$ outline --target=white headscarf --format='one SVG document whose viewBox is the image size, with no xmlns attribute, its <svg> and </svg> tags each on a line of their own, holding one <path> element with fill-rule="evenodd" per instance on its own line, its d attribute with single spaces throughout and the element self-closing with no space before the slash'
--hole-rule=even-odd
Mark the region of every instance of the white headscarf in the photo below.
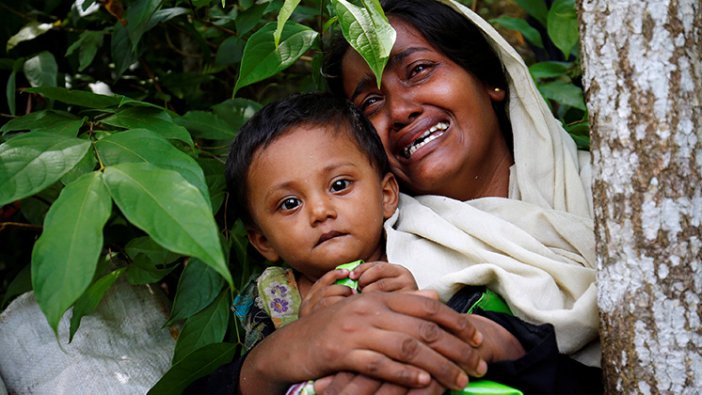
<svg viewBox="0 0 702 395">
<path fill-rule="evenodd" d="M 578 152 L 574 143 L 555 118 L 536 88 L 520 55 L 484 20 L 469 9 L 451 0 L 439 0 L 459 12 L 480 28 L 497 53 L 505 67 L 509 86 L 509 112 L 514 138 L 514 164 L 510 170 L 509 198 L 484 198 L 463 202 L 440 196 L 401 196 L 399 211 L 386 222 L 388 261 L 407 266 L 414 274 L 420 288 L 435 288 L 445 301 L 464 284 L 486 285 L 505 299 L 516 316 L 533 323 L 550 323 L 555 326 L 560 351 L 574 354 L 596 339 L 599 322 L 596 304 L 595 269 L 595 252 L 589 154 Z M 596 351 L 583 359 L 586 363 L 599 364 L 599 355 Z"/>
</svg>

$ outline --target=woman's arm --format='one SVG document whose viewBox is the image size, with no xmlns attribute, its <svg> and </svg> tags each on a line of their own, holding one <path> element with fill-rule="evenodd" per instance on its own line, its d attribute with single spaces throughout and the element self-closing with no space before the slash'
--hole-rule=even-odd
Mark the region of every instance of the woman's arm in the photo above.
<svg viewBox="0 0 702 395">
<path fill-rule="evenodd" d="M 448 388 L 463 388 L 467 381 L 466 372 L 477 377 L 484 373 L 486 365 L 474 348 L 482 342 L 482 336 L 464 316 L 455 312 L 437 300 L 425 297 L 426 293 L 371 293 L 352 296 L 292 323 L 273 333 L 252 350 L 243 363 L 240 380 L 241 394 L 282 392 L 289 384 L 325 376 L 342 371 L 350 371 L 413 388 L 423 387 L 429 384 L 432 377 Z"/>
</svg>

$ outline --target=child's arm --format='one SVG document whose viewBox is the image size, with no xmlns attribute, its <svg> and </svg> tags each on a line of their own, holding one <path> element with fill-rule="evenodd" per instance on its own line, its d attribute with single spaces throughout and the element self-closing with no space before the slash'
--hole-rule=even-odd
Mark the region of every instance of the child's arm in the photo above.
<svg viewBox="0 0 702 395">
<path fill-rule="evenodd" d="M 349 274 L 349 278 L 358 281 L 360 289 L 364 292 L 382 291 L 384 292 L 407 291 L 413 291 L 418 289 L 415 279 L 409 270 L 403 266 L 380 261 L 374 262 L 367 262 L 360 265 Z"/>
<path fill-rule="evenodd" d="M 349 271 L 345 269 L 336 269 L 328 272 L 319 279 L 305 292 L 301 295 L 302 299 L 299 313 L 299 317 L 307 316 L 316 310 L 322 307 L 331 305 L 353 294 L 354 290 L 346 286 L 335 284 L 335 281 L 349 276 Z"/>
</svg>

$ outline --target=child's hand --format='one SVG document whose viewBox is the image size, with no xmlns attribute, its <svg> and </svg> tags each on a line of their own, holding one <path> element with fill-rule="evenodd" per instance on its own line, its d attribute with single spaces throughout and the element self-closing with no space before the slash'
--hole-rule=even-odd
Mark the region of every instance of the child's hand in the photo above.
<svg viewBox="0 0 702 395">
<path fill-rule="evenodd" d="M 385 292 L 404 291 L 412 291 L 417 290 L 417 285 L 411 272 L 406 268 L 402 266 L 381 261 L 367 262 L 360 265 L 350 273 L 349 278 L 354 280 L 358 280 L 359 286 L 362 292 L 366 292 L 381 291 Z"/>
<path fill-rule="evenodd" d="M 355 290 L 343 285 L 334 284 L 336 280 L 346 278 L 350 275 L 347 269 L 331 270 L 313 284 L 301 302 L 299 316 L 303 317 L 315 311 L 320 308 L 333 304 L 344 298 L 353 294 Z"/>
</svg>

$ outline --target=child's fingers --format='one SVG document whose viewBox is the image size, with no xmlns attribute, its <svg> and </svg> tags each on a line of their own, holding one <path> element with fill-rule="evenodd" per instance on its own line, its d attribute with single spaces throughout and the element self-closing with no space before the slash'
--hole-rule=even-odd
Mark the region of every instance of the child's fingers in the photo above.
<svg viewBox="0 0 702 395">
<path fill-rule="evenodd" d="M 318 284 L 325 286 L 333 285 L 335 282 L 337 280 L 349 277 L 349 270 L 345 269 L 334 269 L 336 270 L 331 270 L 326 273 L 315 282 Z"/>
</svg>

